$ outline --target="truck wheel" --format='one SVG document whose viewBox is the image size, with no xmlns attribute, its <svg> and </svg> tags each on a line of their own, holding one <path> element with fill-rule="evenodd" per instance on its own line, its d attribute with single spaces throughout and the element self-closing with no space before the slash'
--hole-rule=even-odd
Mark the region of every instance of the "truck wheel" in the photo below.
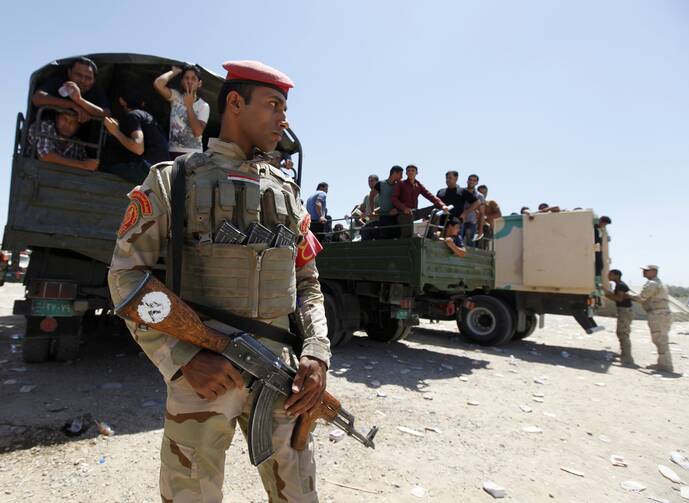
<svg viewBox="0 0 689 503">
<path fill-rule="evenodd" d="M 411 326 L 404 325 L 402 320 L 398 320 L 394 318 L 385 318 L 386 312 L 380 314 L 380 318 L 376 317 L 364 327 L 368 336 L 373 339 L 382 342 L 393 342 L 405 338 L 411 330 Z"/>
<path fill-rule="evenodd" d="M 523 331 L 516 331 L 511 340 L 521 340 L 530 336 L 535 330 L 537 326 L 537 318 L 535 314 L 531 313 L 527 313 L 526 318 L 526 329 Z"/>
<path fill-rule="evenodd" d="M 508 342 L 514 334 L 514 322 L 513 317 L 508 306 L 499 299 L 485 295 L 476 295 L 466 300 L 458 314 L 457 324 L 462 335 L 472 343 L 487 346 L 499 345 Z"/>
<path fill-rule="evenodd" d="M 328 337 L 330 340 L 331 349 L 335 347 L 341 342 L 343 335 L 342 324 L 337 312 L 337 305 L 332 295 L 328 293 L 324 293 L 324 303 L 328 329 Z"/>
</svg>

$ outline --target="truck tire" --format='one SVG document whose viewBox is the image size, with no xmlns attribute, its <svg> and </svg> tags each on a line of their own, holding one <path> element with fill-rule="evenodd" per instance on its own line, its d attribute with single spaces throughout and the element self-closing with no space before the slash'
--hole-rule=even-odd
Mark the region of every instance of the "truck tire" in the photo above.
<svg viewBox="0 0 689 503">
<path fill-rule="evenodd" d="M 411 330 L 411 326 L 405 326 L 402 320 L 398 320 L 394 318 L 386 318 L 384 313 L 380 313 L 383 315 L 373 319 L 365 326 L 365 330 L 368 336 L 376 341 L 385 342 L 393 342 L 405 338 Z"/>
<path fill-rule="evenodd" d="M 337 347 L 342 340 L 344 334 L 342 328 L 342 323 L 337 312 L 337 305 L 333 296 L 328 293 L 324 293 L 324 304 L 328 330 L 328 337 L 330 341 L 331 348 Z"/>
<path fill-rule="evenodd" d="M 524 339 L 530 336 L 535 330 L 538 324 L 537 316 L 533 313 L 527 313 L 526 318 L 526 329 L 523 331 L 515 331 L 512 340 L 516 341 Z"/>
<path fill-rule="evenodd" d="M 457 324 L 461 334 L 470 342 L 485 346 L 501 345 L 509 341 L 513 336 L 515 327 L 514 320 L 509 307 L 502 300 L 486 295 L 476 295 L 466 300 L 458 312 Z"/>
</svg>

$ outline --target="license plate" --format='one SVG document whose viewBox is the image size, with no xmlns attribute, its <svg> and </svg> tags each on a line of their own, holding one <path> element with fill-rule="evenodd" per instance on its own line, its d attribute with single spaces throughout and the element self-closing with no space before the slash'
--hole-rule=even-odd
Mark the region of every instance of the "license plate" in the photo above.
<svg viewBox="0 0 689 503">
<path fill-rule="evenodd" d="M 31 302 L 31 316 L 38 316 L 63 317 L 71 317 L 75 315 L 72 307 L 72 301 L 64 300 L 33 299 Z"/>
<path fill-rule="evenodd" d="M 409 312 L 408 310 L 400 309 L 395 314 L 395 318 L 399 320 L 404 320 L 408 318 L 409 316 Z"/>
</svg>

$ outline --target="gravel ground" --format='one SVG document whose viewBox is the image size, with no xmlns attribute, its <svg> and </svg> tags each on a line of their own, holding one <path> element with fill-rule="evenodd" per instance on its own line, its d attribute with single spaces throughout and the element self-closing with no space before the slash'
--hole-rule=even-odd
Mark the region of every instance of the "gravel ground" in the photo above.
<svg viewBox="0 0 689 503">
<path fill-rule="evenodd" d="M 674 324 L 670 340 L 678 376 L 655 376 L 642 369 L 621 367 L 612 359 L 617 348 L 613 320 L 604 320 L 608 330 L 587 337 L 572 319 L 553 316 L 546 319 L 546 326 L 527 340 L 500 348 L 483 348 L 462 342 L 453 323 L 421 324 L 405 342 L 380 344 L 360 335 L 334 353 L 328 387 L 364 428 L 374 423 L 380 427 L 375 450 L 368 450 L 350 438 L 334 444 L 327 440 L 332 427 L 321 425 L 316 428 L 319 491 L 322 502 L 483 502 L 493 500 L 481 487 L 489 479 L 507 489 L 507 500 L 522 502 L 627 502 L 647 500 L 652 496 L 680 503 L 680 486 L 662 477 L 657 465 L 668 465 L 689 483 L 689 472 L 669 461 L 671 451 L 689 451 L 689 323 Z M 12 300 L 21 296 L 22 286 L 7 284 L 0 291 L 0 502 L 159 502 L 157 480 L 165 388 L 158 372 L 127 337 L 96 338 L 85 345 L 83 355 L 75 362 L 28 365 L 21 361 L 22 318 L 11 315 Z M 266 502 L 258 476 L 249 462 L 245 440 L 238 434 L 228 454 L 225 487 L 226 501 Z M 67 437 L 60 429 L 71 419 L 84 415 L 105 422 L 115 430 L 114 437 L 99 436 L 95 425 L 78 437 Z M 655 354 L 645 322 L 633 322 L 633 352 L 640 366 L 654 362 Z M 620 484 L 631 479 L 647 487 L 640 495 L 623 490 Z M 614 467 L 609 456 L 622 455 L 628 467 Z"/>
</svg>

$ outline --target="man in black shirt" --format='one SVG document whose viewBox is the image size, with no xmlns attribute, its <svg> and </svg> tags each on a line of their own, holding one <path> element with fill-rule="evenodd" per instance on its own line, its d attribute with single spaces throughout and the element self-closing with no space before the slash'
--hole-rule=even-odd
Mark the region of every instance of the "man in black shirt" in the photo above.
<svg viewBox="0 0 689 503">
<path fill-rule="evenodd" d="M 117 175 L 126 180 L 139 185 L 148 174 L 151 165 L 164 161 L 170 160 L 167 137 L 153 117 L 147 112 L 142 109 L 144 105 L 143 96 L 134 88 L 122 93 L 119 99 L 119 104 L 123 107 L 125 114 L 120 123 L 116 120 L 108 117 L 104 119 L 104 124 L 107 130 L 124 148 L 121 153 L 121 162 L 104 166 L 103 170 Z"/>
<path fill-rule="evenodd" d="M 480 202 L 474 194 L 462 188 L 457 185 L 458 177 L 458 171 L 448 171 L 446 174 L 446 183 L 447 187 L 438 191 L 437 196 L 447 206 L 454 206 L 450 211 L 450 218 L 455 217 L 465 221 L 469 213 L 474 211 L 479 207 Z M 470 205 L 465 209 L 467 203 Z"/>
<path fill-rule="evenodd" d="M 632 356 L 630 334 L 632 321 L 634 317 L 632 307 L 632 302 L 627 293 L 630 289 L 622 280 L 622 271 L 615 269 L 609 271 L 608 279 L 616 284 L 613 292 L 606 292 L 606 297 L 616 302 L 617 310 L 617 328 L 616 332 L 621 348 L 621 353 L 620 358 L 623 364 L 629 365 L 633 365 L 634 361 Z"/>
<path fill-rule="evenodd" d="M 51 77 L 41 82 L 37 87 L 32 97 L 32 103 L 35 107 L 50 106 L 74 110 L 77 114 L 81 124 L 95 117 L 104 117 L 110 114 L 110 107 L 106 95 L 95 83 L 97 71 L 97 67 L 93 61 L 83 56 L 75 59 L 67 70 L 66 76 L 58 75 Z"/>
</svg>

